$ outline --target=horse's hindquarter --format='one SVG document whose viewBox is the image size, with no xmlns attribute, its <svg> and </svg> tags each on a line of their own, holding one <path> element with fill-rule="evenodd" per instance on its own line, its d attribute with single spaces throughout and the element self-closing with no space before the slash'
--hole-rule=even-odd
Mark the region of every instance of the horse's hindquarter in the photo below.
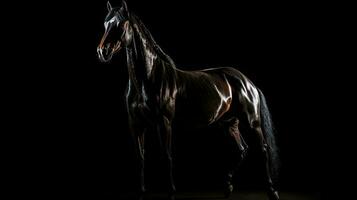
<svg viewBox="0 0 357 200">
<path fill-rule="evenodd" d="M 239 114 L 245 114 L 248 118 L 250 125 L 254 120 L 258 120 L 260 111 L 259 107 L 260 99 L 258 89 L 252 82 L 250 79 L 249 79 L 242 73 L 236 69 L 227 67 L 229 68 L 222 68 L 223 73 L 226 74 L 232 87 L 233 91 L 233 98 L 237 99 L 234 103 L 238 103 L 238 107 L 236 107 L 234 112 L 244 112 Z"/>
<path fill-rule="evenodd" d="M 213 122 L 224 114 L 229 108 L 232 98 L 232 92 L 227 80 L 222 74 L 214 72 L 208 73 L 204 71 L 194 71 L 190 72 L 180 71 L 178 74 L 178 84 L 179 92 L 176 98 L 176 111 L 175 118 L 178 118 L 180 122 L 187 123 L 191 125 L 196 125 L 198 126 L 207 125 Z"/>
</svg>

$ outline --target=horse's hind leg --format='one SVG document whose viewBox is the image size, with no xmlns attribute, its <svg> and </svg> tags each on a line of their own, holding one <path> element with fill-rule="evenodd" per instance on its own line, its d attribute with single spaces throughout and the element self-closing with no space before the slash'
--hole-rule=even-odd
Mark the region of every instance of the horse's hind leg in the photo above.
<svg viewBox="0 0 357 200">
<path fill-rule="evenodd" d="M 232 162 L 230 162 L 230 166 L 229 167 L 226 181 L 225 196 L 227 199 L 233 191 L 233 187 L 232 180 L 235 170 L 239 167 L 239 165 L 246 155 L 248 147 L 241 134 L 238 127 L 240 121 L 236 118 L 232 118 L 228 123 L 229 123 L 228 130 L 229 138 L 230 138 L 234 140 L 233 144 L 232 149 L 234 153 Z M 237 153 L 241 155 L 239 157 L 235 156 Z"/>
<path fill-rule="evenodd" d="M 251 126 L 257 134 L 259 138 L 261 148 L 263 155 L 266 171 L 266 175 L 268 194 L 270 200 L 279 200 L 279 196 L 277 191 L 275 190 L 274 185 L 272 178 L 272 171 L 271 164 L 272 160 L 271 159 L 271 155 L 270 148 L 265 138 L 261 127 L 261 123 L 257 120 L 253 122 Z"/>
</svg>

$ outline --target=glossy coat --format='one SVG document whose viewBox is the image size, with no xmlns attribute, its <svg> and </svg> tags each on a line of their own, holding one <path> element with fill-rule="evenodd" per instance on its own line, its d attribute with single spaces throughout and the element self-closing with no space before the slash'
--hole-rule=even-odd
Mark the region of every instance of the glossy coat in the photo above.
<svg viewBox="0 0 357 200">
<path fill-rule="evenodd" d="M 239 131 L 240 123 L 244 123 L 258 136 L 263 154 L 265 159 L 268 194 L 270 199 L 280 199 L 274 185 L 272 176 L 276 174 L 276 167 L 277 162 L 276 149 L 269 112 L 263 94 L 249 79 L 236 69 L 228 67 L 213 68 L 196 71 L 186 71 L 178 69 L 172 60 L 156 43 L 147 29 L 137 16 L 130 12 L 124 0 L 121 7 L 112 8 L 108 1 L 108 14 L 104 22 L 105 32 L 97 49 L 99 59 L 104 62 L 109 62 L 114 54 L 124 48 L 126 53 L 129 80 L 126 92 L 126 102 L 130 128 L 137 148 L 140 171 L 140 191 L 145 192 L 144 175 L 144 165 L 145 155 L 144 150 L 145 132 L 150 129 L 156 130 L 160 137 L 168 169 L 168 188 L 171 194 L 176 190 L 172 174 L 172 155 L 171 151 L 172 125 L 177 118 L 185 119 L 184 123 L 192 127 L 201 127 L 216 123 L 221 123 L 229 133 L 231 137 L 235 142 L 243 159 L 248 147 Z M 233 189 L 231 182 L 235 166 L 232 166 L 227 176 L 227 186 L 225 194 L 229 196 Z"/>
</svg>

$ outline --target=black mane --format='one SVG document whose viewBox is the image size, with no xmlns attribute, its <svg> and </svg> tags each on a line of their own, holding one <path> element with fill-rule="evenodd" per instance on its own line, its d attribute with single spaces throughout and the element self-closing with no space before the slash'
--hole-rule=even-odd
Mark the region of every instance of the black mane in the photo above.
<svg viewBox="0 0 357 200">
<path fill-rule="evenodd" d="M 158 54 L 159 58 L 168 63 L 173 67 L 175 68 L 175 64 L 171 57 L 166 54 L 156 42 L 149 31 L 139 18 L 136 15 L 132 14 L 131 15 L 131 21 L 138 26 L 139 29 L 142 34 L 144 34 L 145 39 L 149 40 L 148 41 L 148 43 L 153 50 Z"/>
</svg>

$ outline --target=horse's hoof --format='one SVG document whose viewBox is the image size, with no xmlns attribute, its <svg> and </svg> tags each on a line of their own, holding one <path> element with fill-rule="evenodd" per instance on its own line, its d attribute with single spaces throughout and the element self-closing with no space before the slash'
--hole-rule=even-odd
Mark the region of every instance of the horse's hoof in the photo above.
<svg viewBox="0 0 357 200">
<path fill-rule="evenodd" d="M 242 151 L 241 156 L 241 160 L 242 160 L 246 157 L 247 157 L 248 152 L 246 148 L 245 150 Z"/>
<path fill-rule="evenodd" d="M 168 199 L 169 200 L 175 200 L 175 195 L 173 194 L 169 194 Z"/>
<path fill-rule="evenodd" d="M 271 191 L 270 193 L 269 191 L 268 197 L 269 195 L 269 200 L 279 200 L 280 199 L 279 195 L 277 191 Z"/>
<path fill-rule="evenodd" d="M 138 188 L 138 190 L 137 190 L 139 195 L 142 195 L 146 193 L 146 189 L 145 186 L 140 186 L 142 187 Z"/>
<path fill-rule="evenodd" d="M 176 189 L 174 185 L 172 185 L 169 190 L 168 193 L 168 200 L 175 200 L 175 197 Z"/>
<path fill-rule="evenodd" d="M 173 196 L 176 192 L 176 188 L 177 187 L 173 186 L 169 189 L 168 194 L 169 192 L 169 196 Z"/>
<path fill-rule="evenodd" d="M 230 186 L 229 184 L 224 193 L 224 197 L 227 198 L 229 198 L 233 191 L 233 185 L 230 184 Z"/>
<path fill-rule="evenodd" d="M 143 200 L 145 195 L 143 195 L 145 194 L 140 192 L 134 196 L 134 199 L 141 200 Z"/>
</svg>

